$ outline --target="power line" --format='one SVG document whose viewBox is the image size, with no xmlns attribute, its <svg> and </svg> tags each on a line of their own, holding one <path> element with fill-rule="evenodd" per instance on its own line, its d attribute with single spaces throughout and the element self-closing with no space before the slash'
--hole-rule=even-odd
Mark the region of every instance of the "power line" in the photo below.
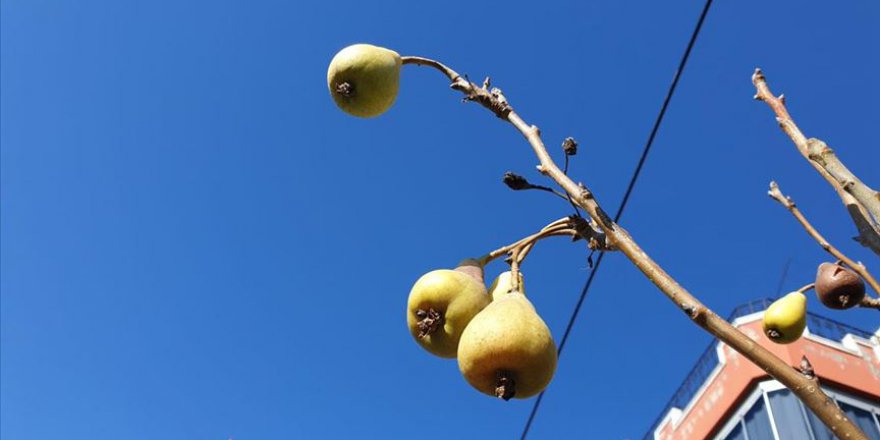
<svg viewBox="0 0 880 440">
<path fill-rule="evenodd" d="M 788 272 L 792 259 L 788 258 L 784 266 L 780 276 L 776 291 L 776 298 L 780 297 L 784 283 L 787 277 Z"/>
<path fill-rule="evenodd" d="M 614 217 L 614 222 L 617 223 L 620 219 L 628 202 L 651 148 L 672 97 L 674 93 L 691 52 L 700 32 L 706 16 L 712 4 L 712 0 L 706 0 L 705 4 L 673 78 L 642 153 L 632 175 L 623 198 Z M 586 295 L 606 253 L 600 252 L 596 262 L 586 281 L 579 298 L 574 308 L 560 343 L 557 351 L 560 356 L 578 315 Z M 543 399 L 545 391 L 542 391 L 536 400 L 531 411 L 521 436 L 521 440 L 525 440 Z"/>
</svg>

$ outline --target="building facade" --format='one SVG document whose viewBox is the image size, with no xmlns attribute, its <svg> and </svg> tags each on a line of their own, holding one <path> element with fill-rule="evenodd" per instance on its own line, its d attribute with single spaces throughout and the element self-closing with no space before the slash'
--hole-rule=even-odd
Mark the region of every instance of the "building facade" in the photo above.
<svg viewBox="0 0 880 440">
<path fill-rule="evenodd" d="M 715 342 L 708 348 L 642 440 L 833 440 L 834 436 L 791 392 L 741 355 L 724 344 Z M 728 320 L 748 336 L 794 367 L 799 367 L 802 357 L 807 356 L 823 389 L 872 440 L 880 440 L 880 328 L 873 334 L 815 314 L 808 314 L 807 327 L 803 337 L 792 344 L 778 345 L 768 340 L 762 330 L 763 312 L 773 300 L 761 299 L 738 307 Z"/>
</svg>

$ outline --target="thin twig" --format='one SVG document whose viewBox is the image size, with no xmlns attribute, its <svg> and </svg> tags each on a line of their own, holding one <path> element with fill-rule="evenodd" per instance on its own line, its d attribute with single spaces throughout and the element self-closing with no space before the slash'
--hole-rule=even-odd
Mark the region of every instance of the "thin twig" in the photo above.
<svg viewBox="0 0 880 440">
<path fill-rule="evenodd" d="M 483 266 L 496 259 L 509 254 L 512 250 L 546 237 L 556 235 L 578 236 L 578 232 L 573 227 L 569 226 L 569 217 L 564 217 L 548 224 L 538 232 L 523 238 L 515 242 L 492 251 L 478 259 Z"/>
<path fill-rule="evenodd" d="M 859 307 L 876 309 L 880 310 L 880 299 L 870 297 L 865 295 L 859 304 Z"/>
<path fill-rule="evenodd" d="M 434 65 L 452 81 L 452 88 L 465 94 L 465 100 L 478 102 L 501 118 L 511 123 L 527 140 L 540 161 L 539 170 L 550 177 L 571 196 L 574 202 L 588 213 L 605 233 L 609 243 L 617 248 L 678 307 L 684 311 L 693 322 L 713 335 L 754 363 L 791 390 L 840 438 L 868 440 L 865 434 L 855 426 L 837 406 L 828 404 L 831 400 L 816 384 L 768 350 L 754 341 L 704 305 L 680 285 L 643 251 L 626 231 L 612 220 L 587 188 L 572 181 L 552 160 L 541 138 L 538 127 L 528 124 L 513 110 L 499 89 L 489 89 L 487 82 L 481 87 L 463 79 L 452 70 L 435 61 Z"/>
<path fill-rule="evenodd" d="M 875 293 L 880 294 L 880 285 L 863 264 L 852 260 L 831 244 L 812 226 L 790 197 L 784 195 L 775 181 L 771 181 L 769 188 L 768 195 L 778 202 L 792 214 L 804 228 L 809 235 L 827 252 L 842 262 L 854 271 L 871 286 Z"/>
<path fill-rule="evenodd" d="M 530 184 L 530 188 L 528 189 L 534 189 L 549 192 L 563 199 L 564 200 L 568 200 L 568 197 L 560 192 L 552 188 L 540 185 L 532 184 Z"/>
<path fill-rule="evenodd" d="M 796 290 L 801 293 L 805 293 L 810 290 L 814 289 L 816 283 L 812 282 L 808 284 Z"/>
<path fill-rule="evenodd" d="M 859 235 L 856 239 L 860 244 L 873 250 L 878 256 L 880 253 L 880 195 L 866 186 L 844 166 L 825 143 L 817 139 L 807 139 L 794 122 L 787 110 L 784 95 L 776 97 L 770 90 L 763 72 L 757 68 L 751 79 L 757 92 L 754 98 L 764 102 L 775 112 L 777 121 L 782 129 L 791 139 L 801 154 L 837 192 L 857 228 Z"/>
</svg>

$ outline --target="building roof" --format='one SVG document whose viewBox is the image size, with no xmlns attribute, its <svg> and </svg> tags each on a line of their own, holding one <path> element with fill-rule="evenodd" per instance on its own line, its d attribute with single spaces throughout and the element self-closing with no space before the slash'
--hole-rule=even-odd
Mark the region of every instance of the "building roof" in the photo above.
<svg viewBox="0 0 880 440">
<path fill-rule="evenodd" d="M 737 327 L 751 327 L 745 333 L 766 347 L 779 351 L 793 350 L 811 352 L 809 357 L 812 362 L 815 355 L 822 355 L 813 344 L 831 345 L 835 348 L 850 349 L 849 355 L 862 360 L 857 353 L 866 351 L 852 346 L 857 339 L 862 345 L 871 345 L 873 357 L 872 362 L 875 366 L 880 366 L 880 344 L 873 333 L 812 313 L 808 313 L 807 322 L 806 341 L 796 343 L 791 346 L 780 346 L 769 342 L 760 330 L 754 331 L 754 326 L 761 327 L 759 321 L 763 316 L 763 311 L 775 300 L 768 298 L 762 298 L 737 306 L 727 319 Z M 665 431 L 673 430 L 683 422 L 697 402 L 706 392 L 724 365 L 726 352 L 735 356 L 739 354 L 728 347 L 720 345 L 719 341 L 715 338 L 700 356 L 694 366 L 645 434 L 642 440 L 655 440 L 655 435 L 661 428 Z M 728 390 L 727 400 L 733 405 L 740 395 L 745 394 L 753 381 L 750 377 L 742 390 Z M 858 390 L 880 397 L 880 377 L 873 377 L 877 390 Z M 800 356 L 786 356 L 787 353 L 776 353 L 792 365 L 800 361 Z M 766 377 L 765 373 L 749 362 L 753 369 L 745 376 L 756 375 Z M 712 431 L 724 420 L 718 416 L 718 420 L 703 421 L 703 431 L 707 423 L 712 424 Z M 839 362 L 843 354 L 835 354 L 829 362 Z M 817 369 L 817 374 L 821 377 L 826 378 L 822 369 Z M 717 400 L 717 396 L 712 396 L 712 404 Z M 852 386 L 846 383 L 838 383 L 844 386 Z M 733 408 L 726 408 L 721 412 L 726 412 Z"/>
</svg>

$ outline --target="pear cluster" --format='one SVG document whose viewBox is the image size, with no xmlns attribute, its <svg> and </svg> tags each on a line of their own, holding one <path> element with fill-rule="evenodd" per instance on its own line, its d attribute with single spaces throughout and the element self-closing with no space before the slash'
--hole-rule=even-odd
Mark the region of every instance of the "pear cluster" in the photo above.
<svg viewBox="0 0 880 440">
<path fill-rule="evenodd" d="M 468 383 L 480 392 L 507 400 L 513 398 L 526 399 L 543 391 L 552 379 L 557 365 L 557 350 L 549 329 L 525 295 L 520 272 L 518 288 L 514 289 L 511 272 L 502 272 L 487 291 L 483 281 L 483 267 L 477 260 L 466 260 L 453 270 L 434 270 L 422 276 L 414 285 L 408 298 L 407 321 L 410 332 L 418 344 L 427 351 L 440 357 L 457 358 L 460 371 Z"/>
<path fill-rule="evenodd" d="M 840 310 L 856 307 L 865 298 L 865 283 L 858 275 L 838 262 L 834 263 L 825 262 L 820 264 L 818 268 L 815 282 L 812 286 L 820 302 L 828 308 Z M 805 294 L 801 291 L 794 291 L 780 298 L 770 305 L 764 314 L 763 323 L 763 329 L 766 336 L 772 341 L 779 344 L 790 344 L 800 338 L 806 326 L 807 299 Z"/>
</svg>

